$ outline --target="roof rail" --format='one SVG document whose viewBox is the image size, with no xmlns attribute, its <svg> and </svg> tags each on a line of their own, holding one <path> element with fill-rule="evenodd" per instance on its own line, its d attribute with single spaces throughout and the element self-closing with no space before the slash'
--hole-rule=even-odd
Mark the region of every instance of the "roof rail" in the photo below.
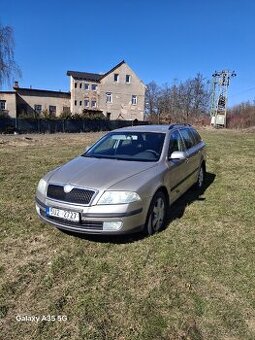
<svg viewBox="0 0 255 340">
<path fill-rule="evenodd" d="M 183 126 L 191 126 L 191 124 L 189 123 L 173 123 L 175 124 L 170 124 L 169 129 L 170 130 L 174 128 L 180 126 L 178 127 Z"/>
</svg>

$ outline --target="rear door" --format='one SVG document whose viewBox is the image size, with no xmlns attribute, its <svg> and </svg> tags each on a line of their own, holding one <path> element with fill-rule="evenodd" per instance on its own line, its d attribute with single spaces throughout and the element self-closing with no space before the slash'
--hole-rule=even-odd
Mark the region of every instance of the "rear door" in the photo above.
<svg viewBox="0 0 255 340">
<path fill-rule="evenodd" d="M 187 156 L 187 164 L 186 181 L 185 179 L 186 185 L 186 189 L 187 189 L 196 182 L 199 168 L 200 164 L 200 149 L 197 144 L 195 139 L 190 129 L 191 128 L 181 128 L 180 131 L 181 136 L 185 145 Z"/>
</svg>

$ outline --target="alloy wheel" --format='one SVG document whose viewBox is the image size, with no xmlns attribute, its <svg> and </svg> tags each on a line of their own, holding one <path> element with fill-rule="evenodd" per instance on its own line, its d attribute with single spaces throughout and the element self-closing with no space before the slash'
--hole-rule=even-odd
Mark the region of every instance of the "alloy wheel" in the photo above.
<svg viewBox="0 0 255 340">
<path fill-rule="evenodd" d="M 166 201 L 165 197 L 163 193 L 159 192 L 155 196 L 152 202 L 150 210 L 148 222 L 147 226 L 147 230 L 150 235 L 158 231 L 164 226 L 166 214 Z"/>
</svg>

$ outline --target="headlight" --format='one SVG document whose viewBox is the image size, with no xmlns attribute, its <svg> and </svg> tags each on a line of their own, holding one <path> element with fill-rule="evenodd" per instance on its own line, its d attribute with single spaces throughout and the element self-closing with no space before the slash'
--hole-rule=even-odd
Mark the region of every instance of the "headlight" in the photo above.
<svg viewBox="0 0 255 340">
<path fill-rule="evenodd" d="M 100 205 L 120 204 L 130 203 L 136 201 L 141 200 L 140 196 L 135 192 L 117 191 L 106 191 L 100 198 L 97 204 Z"/>
<path fill-rule="evenodd" d="M 42 195 L 46 195 L 47 182 L 43 179 L 41 179 L 38 184 L 37 189 L 37 191 L 41 193 Z"/>
</svg>

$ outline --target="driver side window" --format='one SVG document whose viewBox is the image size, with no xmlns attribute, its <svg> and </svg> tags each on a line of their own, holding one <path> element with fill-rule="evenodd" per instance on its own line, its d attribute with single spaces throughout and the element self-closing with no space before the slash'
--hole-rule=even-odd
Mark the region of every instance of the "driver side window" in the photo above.
<svg viewBox="0 0 255 340">
<path fill-rule="evenodd" d="M 168 153 L 168 157 L 170 157 L 173 152 L 176 151 L 184 151 L 181 137 L 178 131 L 175 131 L 171 134 L 170 139 Z"/>
</svg>

